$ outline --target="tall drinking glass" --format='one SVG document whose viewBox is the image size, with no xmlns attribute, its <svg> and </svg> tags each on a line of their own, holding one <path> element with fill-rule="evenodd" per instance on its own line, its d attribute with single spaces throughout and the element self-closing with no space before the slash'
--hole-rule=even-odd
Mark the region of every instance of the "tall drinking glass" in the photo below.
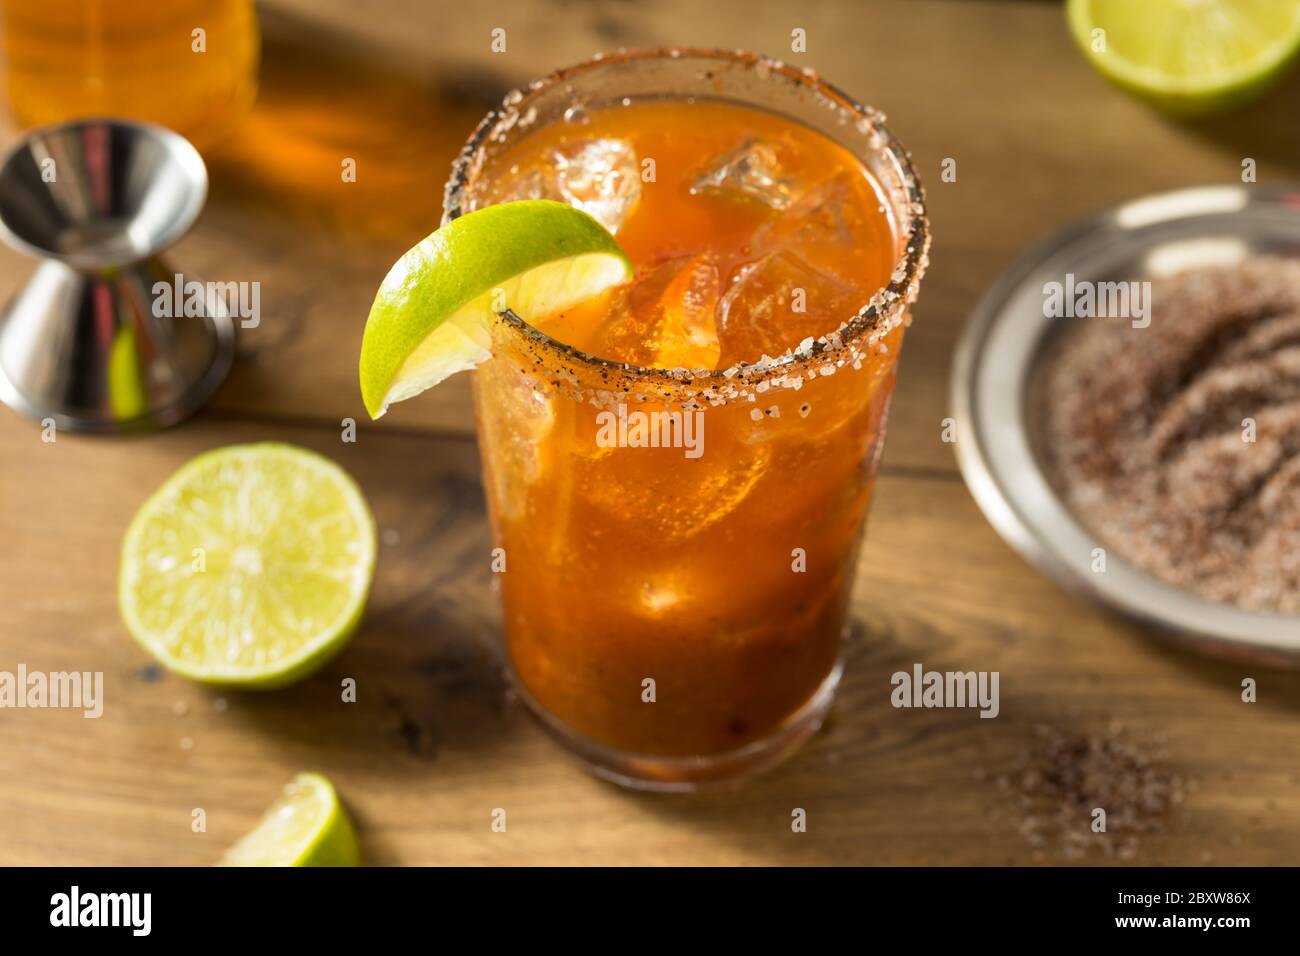
<svg viewBox="0 0 1300 956">
<path fill-rule="evenodd" d="M 839 309 L 813 336 L 792 320 L 790 342 L 715 368 L 659 367 L 600 357 L 582 328 L 620 320 L 605 315 L 564 317 L 542 330 L 505 311 L 492 326 L 493 357 L 476 371 L 476 406 L 487 496 L 497 554 L 507 656 L 519 694 L 548 731 L 602 777 L 641 789 L 683 790 L 773 764 L 814 732 L 825 715 L 840 676 L 842 637 L 908 311 L 926 265 L 929 239 L 921 189 L 907 155 L 876 114 L 808 73 L 748 53 L 677 50 L 621 53 L 567 69 L 514 94 L 484 120 L 454 167 L 444 206 L 449 220 L 520 189 L 519 154 L 563 124 L 593 138 L 555 152 L 562 164 L 594 150 L 620 151 L 614 131 L 653 122 L 634 164 L 589 188 L 585 207 L 600 218 L 635 191 L 642 205 L 617 235 L 637 267 L 634 300 L 679 252 L 686 258 L 652 314 L 691 312 L 695 278 L 712 270 L 709 228 L 755 261 L 723 273 L 718 313 L 728 335 L 781 321 L 777 301 L 797 311 L 803 292 Z M 812 205 L 800 170 L 781 167 L 781 143 L 798 141 L 855 170 L 847 181 L 878 190 L 854 206 Z M 878 260 L 878 280 L 863 293 L 829 279 L 812 292 L 797 286 L 755 299 L 754 285 L 802 267 L 817 275 Z M 743 109 L 760 131 L 713 160 L 711 140 Z M 708 339 L 688 330 L 681 339 L 688 358 L 708 349 Z M 704 171 L 688 181 L 675 174 L 686 152 Z M 722 197 L 697 216 L 687 199 L 717 192 Z M 835 233 L 876 236 L 870 249 L 861 238 L 836 250 Z M 846 231 L 867 216 L 878 217 L 876 233 Z M 737 240 L 735 223 L 762 223 Z M 629 310 L 626 298 L 596 308 Z"/>
</svg>

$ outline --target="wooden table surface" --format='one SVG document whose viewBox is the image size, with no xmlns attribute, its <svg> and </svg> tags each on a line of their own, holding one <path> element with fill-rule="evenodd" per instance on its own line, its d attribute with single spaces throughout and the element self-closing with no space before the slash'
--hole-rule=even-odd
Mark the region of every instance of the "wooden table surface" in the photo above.
<svg viewBox="0 0 1300 956">
<path fill-rule="evenodd" d="M 207 278 L 262 281 L 263 325 L 242 338 L 236 370 L 209 409 L 182 427 L 149 437 L 109 440 L 62 434 L 49 445 L 30 421 L 0 411 L 0 669 L 104 671 L 106 704 L 102 720 L 51 710 L 0 710 L 0 864 L 211 864 L 297 771 L 317 768 L 335 781 L 357 821 L 369 863 L 490 864 L 1062 863 L 1054 844 L 1036 850 L 1017 829 L 1024 815 L 1005 779 L 1042 724 L 1084 734 L 1121 722 L 1133 741 L 1186 783 L 1186 797 L 1137 848 L 1136 863 L 1295 864 L 1300 857 L 1300 677 L 1179 652 L 1061 592 L 1005 546 L 976 508 L 941 437 L 953 345 L 976 298 L 1026 245 L 1102 204 L 1191 183 L 1238 182 L 1243 157 L 1256 159 L 1261 183 L 1294 179 L 1300 156 L 1292 115 L 1300 80 L 1255 106 L 1209 124 L 1176 125 L 1105 85 L 1073 49 L 1058 4 L 940 0 L 781 4 L 752 0 L 642 4 L 382 2 L 283 0 L 261 6 L 266 34 L 260 105 L 222 155 L 211 157 L 212 195 L 198 227 L 175 249 L 175 260 Z M 929 186 L 934 257 L 909 336 L 853 611 L 860 622 L 831 724 L 788 764 L 735 790 L 679 798 L 629 794 L 585 776 L 506 697 L 492 650 L 497 626 L 466 376 L 369 425 L 354 378 L 363 320 L 376 285 L 395 256 L 436 225 L 446 165 L 487 105 L 509 86 L 602 49 L 675 44 L 754 48 L 809 65 L 889 115 Z M 122 531 L 147 493 L 196 452 L 257 438 L 293 441 L 335 458 L 360 480 L 383 534 L 375 588 L 366 621 L 346 653 L 306 683 L 270 694 L 219 693 L 160 672 L 126 634 L 116 610 L 115 581 Z M 1001 717 L 982 721 L 971 711 L 892 709 L 888 675 L 920 661 L 928 668 L 1001 672 Z M 31 263 L 0 251 L 0 293 L 18 288 Z M 808 54 L 787 54 L 792 28 L 807 30 Z M 489 53 L 490 30 L 507 28 L 507 54 Z M 339 701 L 341 678 L 357 678 L 357 703 Z M 1259 703 L 1240 701 L 1242 678 L 1258 680 Z M 340 421 L 361 422 L 356 444 L 340 441 Z M 357 183 L 340 182 L 343 156 L 357 159 Z M 807 810 L 807 832 L 791 832 L 792 809 Z M 957 181 L 940 182 L 940 164 L 957 159 Z M 206 810 L 207 832 L 191 832 L 192 809 Z M 506 833 L 490 829 L 496 807 L 509 813 Z"/>
</svg>

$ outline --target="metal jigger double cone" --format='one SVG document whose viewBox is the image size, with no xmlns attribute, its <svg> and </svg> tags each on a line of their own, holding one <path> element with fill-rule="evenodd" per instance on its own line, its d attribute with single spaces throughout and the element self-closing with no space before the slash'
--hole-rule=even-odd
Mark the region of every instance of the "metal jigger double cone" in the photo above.
<svg viewBox="0 0 1300 956">
<path fill-rule="evenodd" d="M 170 425 L 192 413 L 216 390 L 229 370 L 233 358 L 234 325 L 220 296 L 204 294 L 199 315 L 190 315 L 168 296 L 164 308 L 156 308 L 154 286 L 188 287 L 158 256 L 191 228 L 206 198 L 207 174 L 201 157 L 186 139 L 161 127 L 118 120 L 83 120 L 29 131 L 0 163 L 0 237 L 12 247 L 41 261 L 33 276 L 0 313 L 0 400 L 22 413 L 71 429 L 99 432 L 132 431 Z"/>
</svg>

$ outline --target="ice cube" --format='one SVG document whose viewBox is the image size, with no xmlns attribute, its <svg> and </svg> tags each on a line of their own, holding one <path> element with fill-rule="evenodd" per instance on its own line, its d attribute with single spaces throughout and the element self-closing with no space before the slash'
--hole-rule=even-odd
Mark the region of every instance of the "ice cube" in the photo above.
<svg viewBox="0 0 1300 956">
<path fill-rule="evenodd" d="M 849 216 L 860 218 L 861 206 L 853 201 L 848 173 L 840 173 L 811 188 L 789 207 L 785 215 L 764 228 L 775 238 L 785 239 L 787 244 L 810 241 L 840 245 L 848 248 L 853 242 L 856 222 L 850 223 Z"/>
<path fill-rule="evenodd" d="M 714 310 L 720 298 L 720 278 L 717 266 L 706 256 L 697 256 L 686 262 L 666 290 L 662 302 L 662 314 L 654 363 L 659 368 L 714 369 L 720 356 L 720 344 Z"/>
<path fill-rule="evenodd" d="M 720 364 L 727 366 L 740 362 L 755 362 L 764 354 L 778 356 L 795 347 L 806 338 L 826 335 L 852 316 L 863 303 L 853 288 L 833 275 L 815 266 L 793 249 L 782 249 L 740 267 L 733 274 L 717 308 L 720 328 Z"/>
<path fill-rule="evenodd" d="M 662 368 L 715 368 L 720 352 L 715 313 L 721 290 L 720 273 L 714 261 L 706 254 L 672 259 L 638 275 L 614 304 L 600 337 L 602 355 L 617 360 Z"/>
<path fill-rule="evenodd" d="M 639 365 L 649 365 L 653 361 L 655 337 L 662 309 L 661 304 L 666 290 L 676 277 L 682 261 L 675 259 L 656 266 L 638 270 L 632 282 L 617 292 L 602 327 L 596 334 L 596 347 L 599 354 L 606 358 Z"/>
<path fill-rule="evenodd" d="M 781 163 L 776 147 L 770 143 L 755 137 L 747 139 L 711 164 L 709 169 L 696 178 L 690 190 L 692 194 L 713 194 L 755 200 L 777 210 L 784 210 L 790 206 L 798 190 L 798 184 L 790 177 L 781 175 Z"/>
<path fill-rule="evenodd" d="M 846 172 L 840 172 L 814 185 L 801 195 L 775 219 L 761 225 L 755 233 L 752 246 L 755 251 L 772 253 L 788 249 L 796 249 L 800 256 L 820 269 L 855 283 L 863 278 L 865 260 L 880 257 L 882 262 L 893 258 L 893 237 L 884 218 L 868 217 L 866 211 L 875 207 L 877 197 L 867 194 L 871 187 L 862 177 Z"/>
<path fill-rule="evenodd" d="M 636 540 L 639 547 L 671 549 L 720 521 L 733 519 L 765 472 L 773 451 L 768 447 L 758 445 L 712 450 L 706 432 L 702 456 L 687 458 L 683 447 L 618 447 L 602 458 L 586 461 L 575 473 L 575 495 L 582 504 L 598 512 L 608 534 L 619 540 Z M 646 404 L 632 409 L 647 414 L 673 412 L 669 405 Z M 762 507 L 751 504 L 748 520 L 761 528 L 763 520 Z M 686 414 L 709 415 L 707 411 Z"/>
<path fill-rule="evenodd" d="M 612 137 L 566 143 L 556 150 L 554 155 L 556 180 L 562 199 L 590 214 L 612 232 L 617 232 L 640 200 L 641 188 L 637 155 L 630 143 Z"/>
<path fill-rule="evenodd" d="M 545 169 L 538 167 L 521 168 L 516 166 L 512 168 L 495 183 L 490 196 L 491 202 L 503 202 L 530 199 L 551 199 L 558 200 L 562 198 L 553 176 Z"/>
<path fill-rule="evenodd" d="M 639 202 L 641 181 L 636 153 L 630 143 L 610 138 L 569 141 L 549 153 L 541 163 L 524 167 L 515 166 L 500 176 L 489 192 L 490 202 L 500 202 L 529 199 L 551 199 L 568 203 L 590 214 L 615 234 Z"/>
</svg>

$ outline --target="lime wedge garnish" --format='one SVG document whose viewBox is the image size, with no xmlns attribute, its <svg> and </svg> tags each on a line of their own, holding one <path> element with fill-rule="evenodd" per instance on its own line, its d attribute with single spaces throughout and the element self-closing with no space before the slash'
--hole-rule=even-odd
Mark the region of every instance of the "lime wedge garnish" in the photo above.
<svg viewBox="0 0 1300 956">
<path fill-rule="evenodd" d="M 485 207 L 447 223 L 403 255 L 386 276 L 371 307 L 364 332 L 359 369 L 362 395 L 368 413 L 377 419 L 392 403 L 413 397 L 456 372 L 473 368 L 490 356 L 490 324 L 495 313 L 508 309 L 525 320 L 538 319 L 561 311 L 631 277 L 631 264 L 610 234 L 591 216 L 565 204 L 547 200 L 524 200 Z"/>
<path fill-rule="evenodd" d="M 358 866 L 361 860 L 354 829 L 331 784 L 320 774 L 302 773 L 286 786 L 280 797 L 266 812 L 256 828 L 232 846 L 218 866 Z"/>
<path fill-rule="evenodd" d="M 340 467 L 313 452 L 283 444 L 265 443 L 221 448 L 196 457 L 170 477 L 142 506 L 125 533 L 119 581 L 119 600 L 125 624 L 136 639 L 167 668 L 183 676 L 205 682 L 259 688 L 281 686 L 306 675 L 343 647 L 361 617 L 373 574 L 376 550 L 375 522 L 358 487 Z"/>
<path fill-rule="evenodd" d="M 1186 116 L 1238 105 L 1264 91 L 1290 67 L 1300 46 L 1300 0 L 1068 0 L 1068 17 L 1073 35 L 1095 67 L 1113 82 L 1142 96 L 1169 112 Z"/>
</svg>

